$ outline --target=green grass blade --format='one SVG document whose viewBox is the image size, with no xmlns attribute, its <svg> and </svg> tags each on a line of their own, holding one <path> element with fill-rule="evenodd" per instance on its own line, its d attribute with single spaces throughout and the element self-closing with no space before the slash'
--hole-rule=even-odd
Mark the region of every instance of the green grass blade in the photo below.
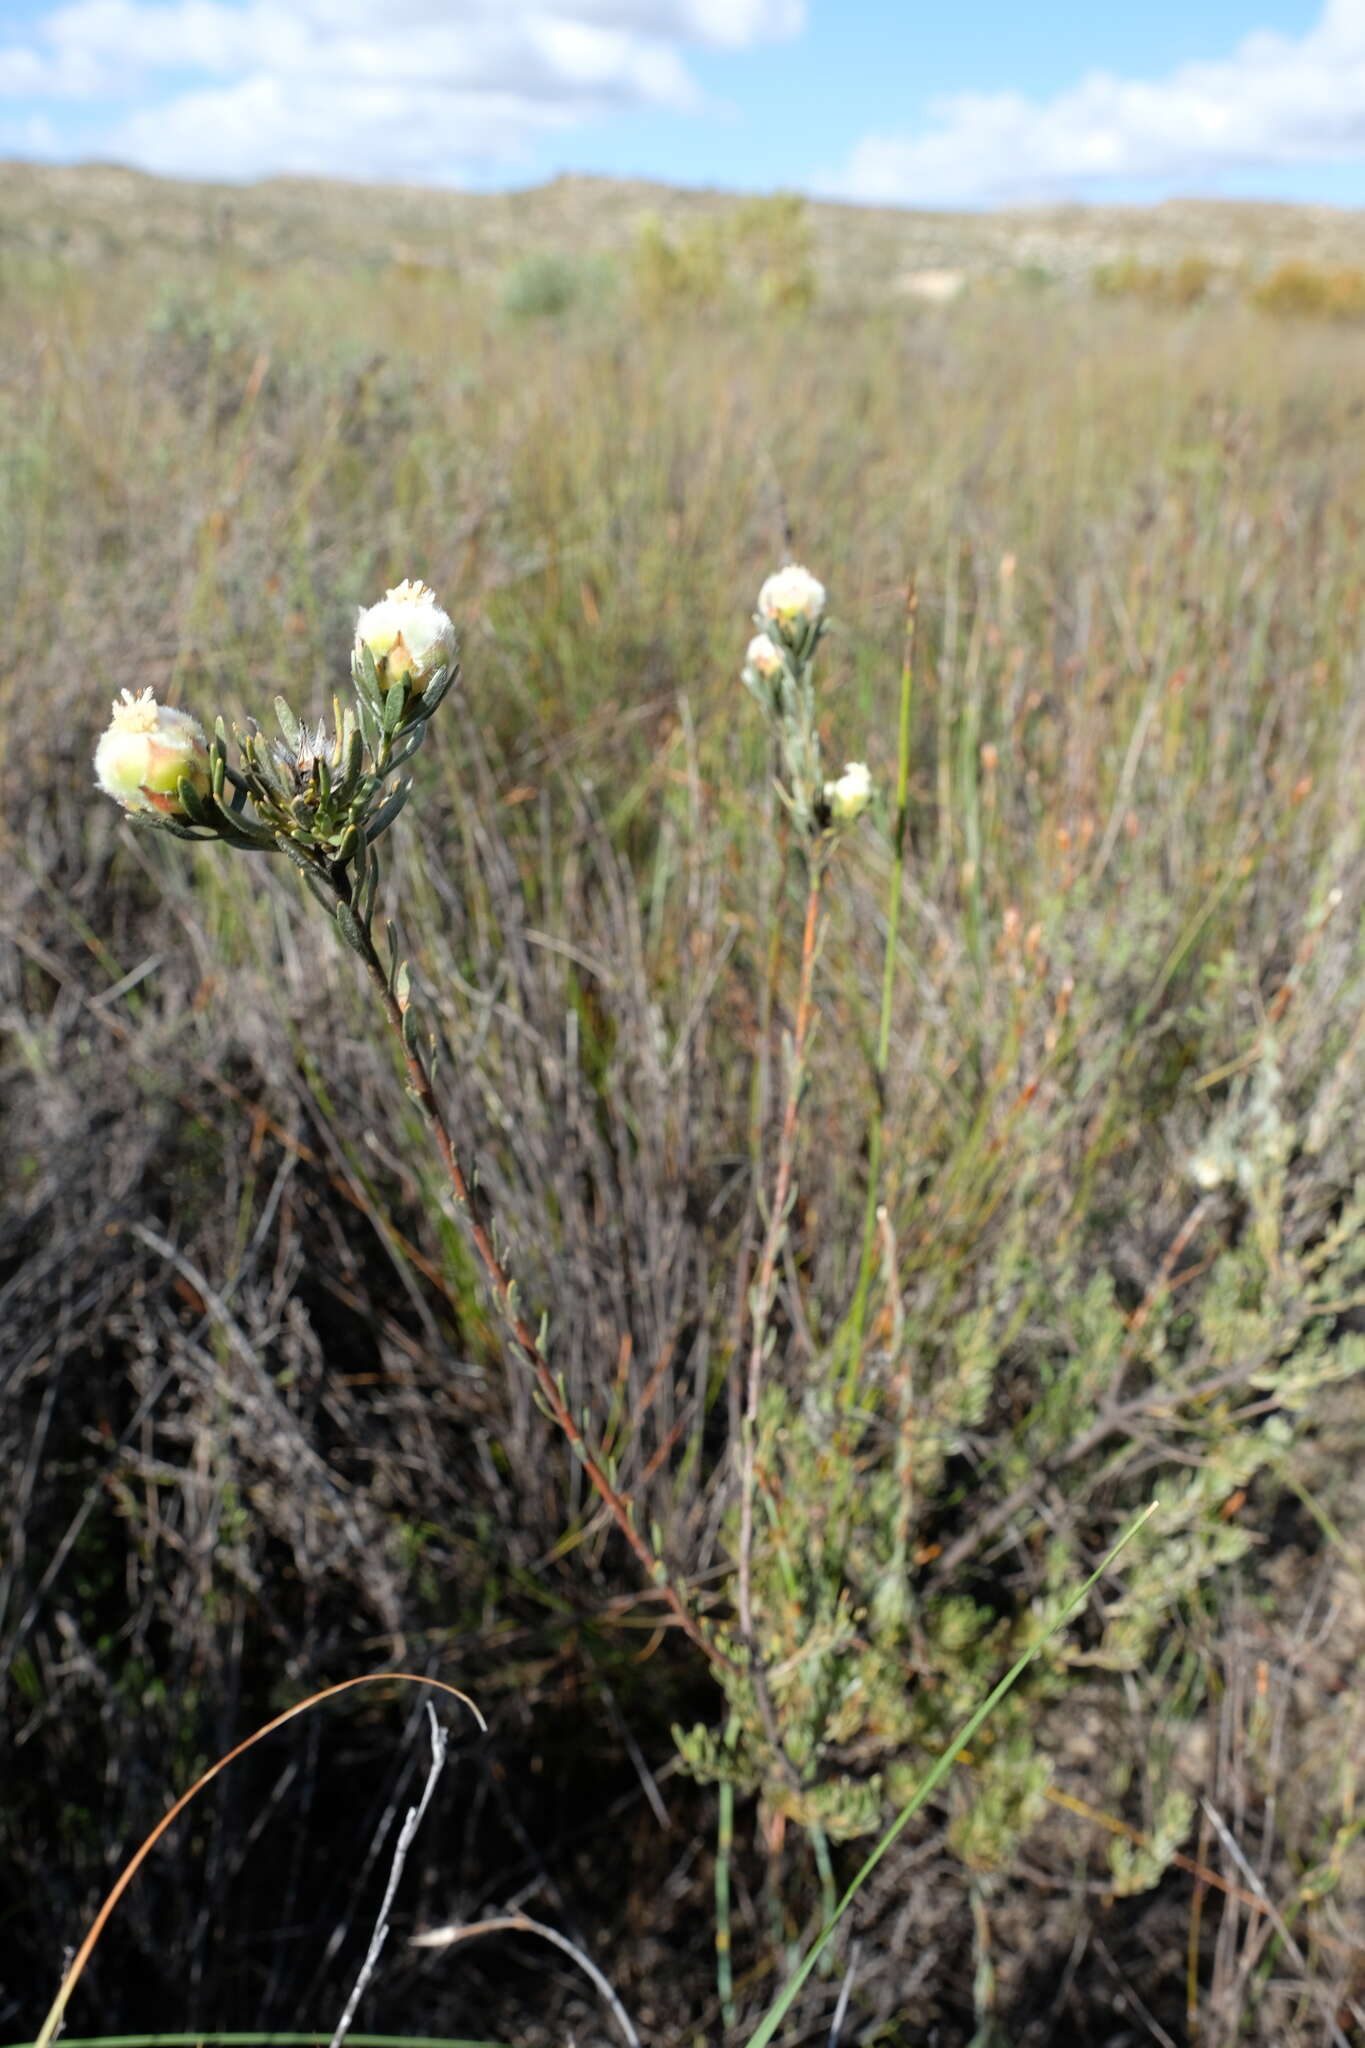
<svg viewBox="0 0 1365 2048">
<path fill-rule="evenodd" d="M 63 2048 L 325 2048 L 333 2033 L 330 2024 L 311 2032 L 193 2032 L 132 2034 L 101 2037 L 63 2037 Z M 507 2048 L 507 2044 L 442 2037 L 347 2033 L 348 2048 Z M 34 2042 L 11 2044 L 11 2048 L 37 2048 Z"/>
</svg>

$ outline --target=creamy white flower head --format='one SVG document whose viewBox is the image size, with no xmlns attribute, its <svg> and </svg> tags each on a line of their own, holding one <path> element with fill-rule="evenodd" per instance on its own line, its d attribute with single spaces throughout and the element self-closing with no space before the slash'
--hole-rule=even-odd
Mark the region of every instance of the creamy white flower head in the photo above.
<svg viewBox="0 0 1365 2048">
<path fill-rule="evenodd" d="M 1228 1161 L 1219 1157 L 1214 1148 L 1193 1152 L 1186 1160 L 1186 1170 L 1190 1179 L 1197 1188 L 1205 1192 L 1211 1192 L 1219 1188 L 1231 1177 Z"/>
<path fill-rule="evenodd" d="M 358 655 L 368 647 L 382 679 L 390 684 L 406 679 L 414 690 L 422 690 L 438 670 L 449 665 L 455 654 L 455 632 L 452 620 L 437 602 L 433 591 L 419 580 L 407 580 L 389 590 L 381 601 L 361 611 L 357 622 L 355 647 Z"/>
<path fill-rule="evenodd" d="M 759 593 L 758 606 L 759 615 L 787 628 L 803 625 L 814 625 L 824 613 L 827 593 L 824 586 L 802 565 L 788 564 L 765 580 Z"/>
<path fill-rule="evenodd" d="M 770 680 L 784 669 L 783 657 L 771 638 L 765 633 L 759 633 L 752 638 L 746 651 L 746 664 L 765 680 Z"/>
<path fill-rule="evenodd" d="M 873 787 L 869 769 L 864 762 L 851 762 L 846 765 L 841 775 L 835 780 L 825 783 L 823 795 L 833 820 L 840 824 L 851 824 L 866 810 L 872 799 Z"/>
<path fill-rule="evenodd" d="M 132 814 L 182 816 L 177 794 L 181 780 L 188 780 L 195 789 L 206 794 L 211 786 L 204 730 L 189 712 L 158 704 L 150 687 L 135 695 L 125 688 L 113 705 L 111 722 L 97 745 L 94 761 L 97 785 Z"/>
</svg>

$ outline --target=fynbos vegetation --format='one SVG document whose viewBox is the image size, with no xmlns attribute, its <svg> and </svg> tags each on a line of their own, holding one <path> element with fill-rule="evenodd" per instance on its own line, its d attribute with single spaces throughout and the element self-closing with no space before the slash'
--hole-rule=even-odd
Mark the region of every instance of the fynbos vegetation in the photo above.
<svg viewBox="0 0 1365 2048">
<path fill-rule="evenodd" d="M 779 200 L 701 228 L 636 223 L 611 291 L 581 288 L 589 260 L 485 277 L 329 258 L 264 270 L 213 243 L 170 280 L 147 252 L 88 268 L 12 260 L 0 309 L 0 556 L 11 650 L 3 688 L 4 1355 L 0 1666 L 12 1756 L 0 1808 L 6 2038 L 30 2038 L 115 1871 L 207 1764 L 314 1690 L 399 1668 L 464 1688 L 491 1724 L 457 1723 L 423 1830 L 394 1864 L 395 1822 L 425 1772 L 420 1706 L 367 1684 L 257 1744 L 198 1797 L 136 1873 L 70 2000 L 72 2030 L 332 2028 L 359 1981 L 361 2026 L 531 2043 L 629 2030 L 657 2044 L 827 2036 L 956 2045 L 1150 2037 L 1309 2048 L 1362 2025 L 1365 1875 L 1359 1821 L 1365 1163 L 1360 504 L 1365 373 L 1345 324 L 1264 314 L 1181 257 L 1071 294 L 997 279 L 943 304 L 832 298 L 807 215 Z M 381 1904 L 396 1933 L 360 1971 Z"/>
</svg>

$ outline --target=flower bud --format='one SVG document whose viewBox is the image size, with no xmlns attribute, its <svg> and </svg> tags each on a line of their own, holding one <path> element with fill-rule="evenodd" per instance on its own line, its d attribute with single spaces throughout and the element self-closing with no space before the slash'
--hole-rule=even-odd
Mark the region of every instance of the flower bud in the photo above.
<svg viewBox="0 0 1365 2048">
<path fill-rule="evenodd" d="M 455 655 L 455 631 L 451 618 L 438 604 L 432 591 L 420 581 L 408 580 L 389 590 L 381 601 L 359 613 L 355 644 L 357 656 L 369 649 L 381 680 L 388 686 L 404 680 L 414 693 L 422 691 L 438 671 L 450 665 Z"/>
<path fill-rule="evenodd" d="M 801 565 L 788 564 L 765 580 L 759 593 L 758 612 L 761 618 L 773 621 L 784 634 L 812 627 L 822 618 L 826 602 L 826 588 Z"/>
<path fill-rule="evenodd" d="M 111 722 L 98 744 L 94 760 L 97 785 L 133 815 L 183 816 L 177 794 L 181 780 L 188 780 L 195 790 L 207 795 L 211 784 L 205 735 L 199 723 L 187 712 L 158 704 L 150 687 L 136 695 L 125 689 L 114 704 Z"/>
<path fill-rule="evenodd" d="M 767 634 L 761 633 L 752 638 L 746 651 L 746 663 L 763 681 L 771 681 L 781 674 L 785 666 L 781 652 Z"/>
<path fill-rule="evenodd" d="M 841 825 L 851 824 L 866 810 L 872 800 L 872 783 L 869 770 L 864 762 L 847 763 L 840 777 L 824 784 L 824 799 L 834 823 Z"/>
</svg>

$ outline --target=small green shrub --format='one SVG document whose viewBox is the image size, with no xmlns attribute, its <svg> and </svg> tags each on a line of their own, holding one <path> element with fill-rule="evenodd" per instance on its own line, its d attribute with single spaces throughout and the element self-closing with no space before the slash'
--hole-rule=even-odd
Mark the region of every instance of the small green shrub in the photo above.
<svg viewBox="0 0 1365 2048">
<path fill-rule="evenodd" d="M 570 310 L 584 296 L 585 272 L 569 257 L 557 251 L 535 251 L 523 256 L 506 276 L 501 295 L 502 310 L 514 318 L 532 320 L 559 316 Z"/>
</svg>

